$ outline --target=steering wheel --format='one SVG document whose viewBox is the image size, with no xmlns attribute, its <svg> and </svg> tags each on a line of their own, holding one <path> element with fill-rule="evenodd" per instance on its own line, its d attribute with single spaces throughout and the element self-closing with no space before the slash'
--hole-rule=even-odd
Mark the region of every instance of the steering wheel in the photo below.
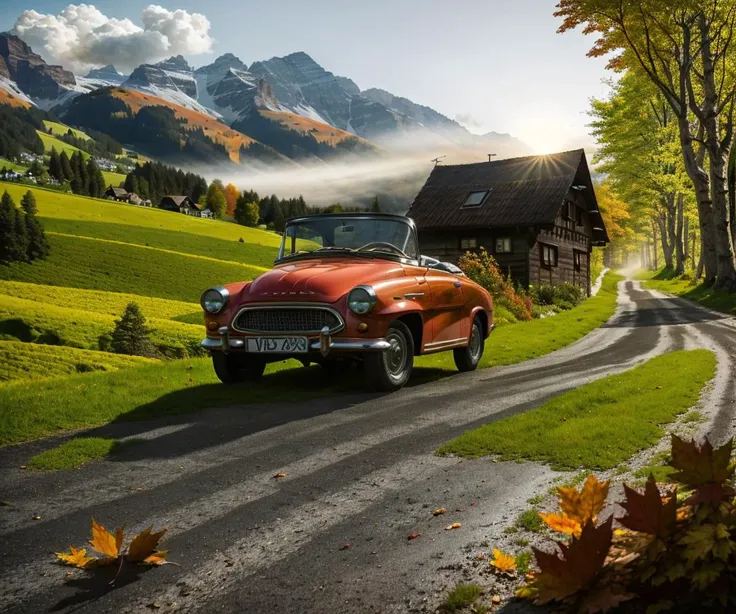
<svg viewBox="0 0 736 614">
<path fill-rule="evenodd" d="M 371 242 L 356 249 L 357 252 L 366 251 L 371 251 L 378 247 L 383 248 L 388 248 L 393 251 L 397 253 L 404 258 L 409 259 L 409 256 L 400 249 L 394 245 L 390 243 L 386 242 Z"/>
</svg>

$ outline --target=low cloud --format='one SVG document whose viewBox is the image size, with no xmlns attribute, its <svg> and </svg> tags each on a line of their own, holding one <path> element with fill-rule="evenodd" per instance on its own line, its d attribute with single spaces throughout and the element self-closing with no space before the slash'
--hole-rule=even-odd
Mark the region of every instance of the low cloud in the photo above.
<svg viewBox="0 0 736 614">
<path fill-rule="evenodd" d="M 156 62 L 174 55 L 194 55 L 210 52 L 214 40 L 209 35 L 210 23 L 204 15 L 183 10 L 170 11 L 160 6 L 150 5 L 142 11 L 141 21 L 142 27 L 127 19 L 109 18 L 91 4 L 69 5 L 57 15 L 39 13 L 34 10 L 24 11 L 18 18 L 13 29 L 15 33 L 48 60 L 60 63 L 76 72 L 83 72 L 90 68 L 113 64 L 120 70 L 128 71 L 143 63 Z"/>
<path fill-rule="evenodd" d="M 484 126 L 484 122 L 480 119 L 476 117 L 469 113 L 460 113 L 455 116 L 455 121 L 466 127 L 470 129 L 480 129 Z"/>
</svg>

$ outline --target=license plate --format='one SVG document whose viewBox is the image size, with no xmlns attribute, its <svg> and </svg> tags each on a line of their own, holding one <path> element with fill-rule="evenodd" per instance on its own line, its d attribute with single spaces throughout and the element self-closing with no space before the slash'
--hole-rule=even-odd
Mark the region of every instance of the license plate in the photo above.
<svg viewBox="0 0 736 614">
<path fill-rule="evenodd" d="M 246 339 L 246 351 L 256 353 L 276 353 L 280 354 L 305 353 L 308 351 L 308 339 L 305 337 L 288 337 L 280 338 L 254 337 Z"/>
</svg>

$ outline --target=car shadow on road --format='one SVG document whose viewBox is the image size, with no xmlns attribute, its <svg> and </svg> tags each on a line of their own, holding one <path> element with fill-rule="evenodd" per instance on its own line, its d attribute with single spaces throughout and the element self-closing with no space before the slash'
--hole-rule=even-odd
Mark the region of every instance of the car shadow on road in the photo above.
<svg viewBox="0 0 736 614">
<path fill-rule="evenodd" d="M 383 397 L 390 403 L 391 394 L 366 391 L 361 372 L 354 368 L 341 376 L 339 381 L 333 381 L 318 366 L 306 369 L 292 369 L 265 376 L 260 383 L 229 386 L 218 384 L 204 384 L 170 392 L 119 417 L 108 424 L 78 432 L 67 438 L 86 437 L 102 437 L 118 439 L 139 439 L 138 445 L 118 447 L 107 457 L 114 462 L 127 462 L 145 459 L 178 457 L 297 421 L 305 420 L 349 408 L 366 401 Z M 407 387 L 412 388 L 453 375 L 451 371 L 435 368 L 416 368 Z M 252 399 L 254 387 L 259 387 L 259 401 Z M 260 400 L 269 397 L 268 390 L 273 391 L 272 402 Z M 153 438 L 147 439 L 146 433 L 157 431 Z M 285 401 L 283 393 L 286 389 L 289 393 Z M 60 444 L 58 439 L 49 448 Z"/>
</svg>

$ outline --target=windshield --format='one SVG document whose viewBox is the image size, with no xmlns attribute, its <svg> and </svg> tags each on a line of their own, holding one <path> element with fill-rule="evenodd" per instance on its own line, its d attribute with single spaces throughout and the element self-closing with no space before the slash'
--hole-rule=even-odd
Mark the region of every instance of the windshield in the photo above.
<svg viewBox="0 0 736 614">
<path fill-rule="evenodd" d="M 395 218 L 367 217 L 316 216 L 291 222 L 285 227 L 279 259 L 300 254 L 310 254 L 315 255 L 355 253 L 361 255 L 378 255 L 382 257 L 418 260 L 418 247 L 413 226 L 407 221 Z"/>
</svg>

